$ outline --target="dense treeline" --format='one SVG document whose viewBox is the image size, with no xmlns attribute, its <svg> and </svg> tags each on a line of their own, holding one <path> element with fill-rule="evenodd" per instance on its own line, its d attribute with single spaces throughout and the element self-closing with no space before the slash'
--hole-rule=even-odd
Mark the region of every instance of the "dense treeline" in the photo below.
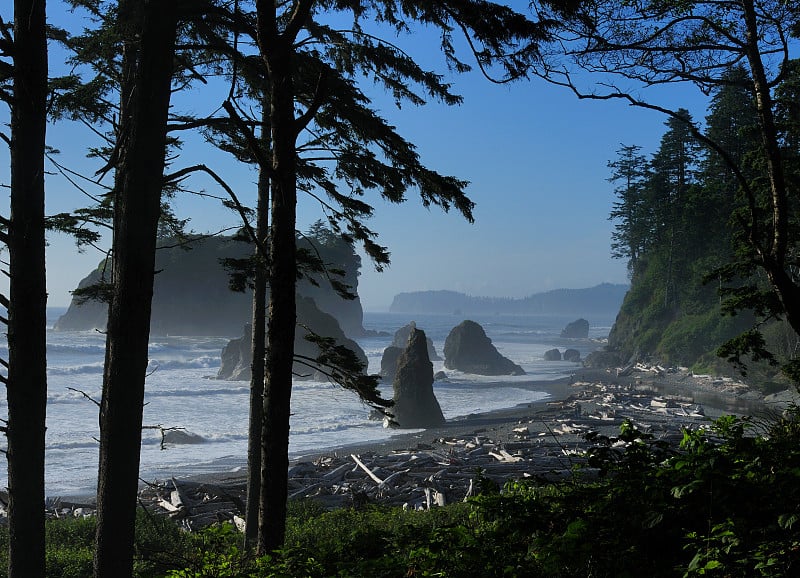
<svg viewBox="0 0 800 578">
<path fill-rule="evenodd" d="M 750 251 L 740 225 L 748 204 L 731 169 L 720 153 L 692 134 L 690 112 L 680 109 L 681 118 L 669 118 L 657 152 L 648 158 L 637 145 L 622 146 L 609 166 L 618 199 L 609 217 L 616 223 L 612 241 L 612 255 L 627 260 L 632 283 L 610 337 L 610 346 L 619 350 L 625 358 L 652 356 L 663 362 L 695 366 L 699 371 L 733 371 L 732 367 L 716 357 L 718 349 L 762 320 L 749 312 L 732 317 L 728 298 L 750 282 L 764 289 L 767 283 L 756 274 L 746 276 L 741 269 L 731 277 L 729 265 L 742 259 Z M 727 72 L 730 83 L 714 90 L 705 122 L 705 136 L 719 146 L 753 183 L 763 182 L 760 151 L 763 146 L 758 132 L 754 98 L 743 82 L 747 73 L 739 66 Z M 798 108 L 796 95 L 800 84 L 797 63 L 793 61 L 777 90 L 776 106 L 788 181 L 794 191 L 800 183 L 797 167 L 798 149 Z M 762 328 L 769 348 L 781 360 L 791 359 L 799 341 L 790 327 L 780 320 L 771 319 Z"/>
</svg>

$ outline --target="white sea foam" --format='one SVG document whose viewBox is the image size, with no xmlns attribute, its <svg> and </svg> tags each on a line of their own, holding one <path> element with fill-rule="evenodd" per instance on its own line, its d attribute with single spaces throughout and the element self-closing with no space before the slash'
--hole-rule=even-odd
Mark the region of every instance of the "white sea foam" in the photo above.
<svg viewBox="0 0 800 578">
<path fill-rule="evenodd" d="M 156 337 L 151 344 L 145 401 L 140 477 L 146 480 L 174 475 L 243 469 L 246 461 L 249 383 L 214 380 L 227 337 Z M 48 495 L 91 493 L 95 491 L 99 431 L 97 402 L 101 394 L 105 335 L 96 331 L 74 332 L 48 332 L 48 416 L 46 444 L 46 482 Z M 596 346 L 591 343 L 559 340 L 558 333 L 570 319 L 510 318 L 474 318 L 482 325 L 498 350 L 523 368 L 528 375 L 493 377 L 471 375 L 445 369 L 442 360 L 434 362 L 434 371 L 446 371 L 448 379 L 434 383 L 434 390 L 447 419 L 529 403 L 546 395 L 530 385 L 534 380 L 555 379 L 573 372 L 576 365 L 565 362 L 542 362 L 546 349 L 576 347 L 584 355 Z M 369 420 L 370 409 L 356 395 L 325 382 L 298 381 L 293 385 L 290 452 L 295 457 L 350 444 L 382 440 L 398 432 L 382 428 L 382 422 Z M 411 320 L 394 314 L 366 314 L 365 327 L 389 334 L 359 340 L 367 355 L 370 373 L 379 373 L 382 350 L 390 344 L 394 331 Z M 438 355 L 443 356 L 444 341 L 450 329 L 462 320 L 452 316 L 417 316 L 417 326 L 433 339 Z M 182 428 L 203 438 L 203 444 L 168 444 L 162 449 L 160 428 Z M 0 390 L 0 418 L 7 414 L 4 390 Z M 382 395 L 391 397 L 391 384 L 381 384 Z M 0 487 L 7 483 L 4 471 L 0 477 Z"/>
</svg>

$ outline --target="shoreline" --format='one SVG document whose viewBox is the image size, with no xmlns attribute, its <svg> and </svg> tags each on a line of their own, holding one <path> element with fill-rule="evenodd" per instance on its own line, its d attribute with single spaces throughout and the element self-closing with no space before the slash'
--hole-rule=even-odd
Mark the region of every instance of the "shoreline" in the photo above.
<svg viewBox="0 0 800 578">
<path fill-rule="evenodd" d="M 552 461 L 553 453 L 562 453 L 566 445 L 576 452 L 586 445 L 583 436 L 589 426 L 608 436 L 617 436 L 622 419 L 634 419 L 637 426 L 658 432 L 659 436 L 670 437 L 686 425 L 707 423 L 724 414 L 767 416 L 776 414 L 783 406 L 772 406 L 763 398 L 739 382 L 693 376 L 686 373 L 659 375 L 642 373 L 620 376 L 610 370 L 579 368 L 568 378 L 527 382 L 524 387 L 547 393 L 542 399 L 505 409 L 473 414 L 451 420 L 439 427 L 402 433 L 380 440 L 343 445 L 292 457 L 290 461 L 290 497 L 304 497 L 305 479 L 321 494 L 310 494 L 333 502 L 332 508 L 341 506 L 341 499 L 334 500 L 330 494 L 340 491 L 339 486 L 323 489 L 320 480 L 334 473 L 332 469 L 359 470 L 351 456 L 362 456 L 372 462 L 391 461 L 394 456 L 422 455 L 440 457 L 477 442 L 491 455 L 494 449 L 503 452 L 516 448 L 518 454 L 534 445 L 539 454 L 525 459 L 529 468 L 535 462 Z M 164 504 L 159 488 L 187 487 L 232 497 L 231 510 L 238 510 L 245 497 L 246 470 L 182 475 L 178 471 L 168 480 L 145 480 L 140 491 L 143 502 Z M 598 405 L 599 393 L 608 390 L 643 399 L 645 404 L 654 403 L 647 400 L 667 398 L 681 400 L 681 408 L 702 400 L 703 416 L 668 418 L 663 414 L 641 411 L 637 405 L 613 411 L 613 418 L 587 416 L 587 409 Z M 93 494 L 59 497 L 57 506 L 92 508 L 95 500 Z M 525 474 L 523 465 L 504 464 L 503 479 Z M 568 421 L 578 429 L 556 432 Z M 460 467 L 462 477 L 468 468 L 474 474 L 475 466 L 465 464 Z M 369 491 L 374 482 L 368 481 L 363 484 L 364 491 Z M 208 501 L 209 495 L 196 499 Z M 305 477 L 298 480 L 298 471 Z M 518 433 L 523 427 L 525 435 Z"/>
</svg>

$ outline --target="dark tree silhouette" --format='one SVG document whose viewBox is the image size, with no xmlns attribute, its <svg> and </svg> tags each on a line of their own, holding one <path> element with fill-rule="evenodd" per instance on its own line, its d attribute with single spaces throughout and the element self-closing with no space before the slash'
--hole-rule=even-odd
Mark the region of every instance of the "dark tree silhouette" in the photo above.
<svg viewBox="0 0 800 578">
<path fill-rule="evenodd" d="M 47 386 L 46 371 L 46 344 L 45 205 L 44 164 L 46 121 L 47 79 L 46 8 L 44 0 L 15 0 L 13 38 L 7 25 L 0 20 L 0 55 L 13 58 L 10 74 L 6 62 L 0 68 L 0 76 L 11 77 L 13 89 L 8 93 L 5 86 L 0 87 L 0 97 L 11 107 L 11 168 L 10 219 L 0 218 L 1 238 L 9 248 L 10 296 L 2 298 L 2 305 L 8 309 L 8 376 L 2 380 L 7 386 L 8 422 L 5 429 L 8 440 L 9 512 L 9 576 L 16 578 L 45 576 L 44 514 L 44 463 Z"/>
<path fill-rule="evenodd" d="M 122 69 L 120 131 L 117 144 L 118 162 L 114 192 L 114 222 L 112 290 L 107 331 L 106 357 L 100 413 L 100 452 L 97 499 L 97 523 L 94 574 L 97 578 L 131 576 L 133 569 L 133 536 L 135 521 L 145 377 L 147 365 L 156 242 L 164 176 L 168 111 L 170 102 L 177 20 L 174 2 L 122 0 L 118 7 L 124 45 Z"/>
</svg>

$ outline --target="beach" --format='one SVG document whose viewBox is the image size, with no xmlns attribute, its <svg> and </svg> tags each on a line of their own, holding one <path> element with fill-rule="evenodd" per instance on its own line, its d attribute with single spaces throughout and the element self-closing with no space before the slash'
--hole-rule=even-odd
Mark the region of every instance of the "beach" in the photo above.
<svg viewBox="0 0 800 578">
<path fill-rule="evenodd" d="M 785 406 L 785 400 L 772 404 L 740 381 L 693 375 L 684 370 L 667 373 L 636 371 L 620 377 L 615 370 L 580 369 L 567 378 L 525 384 L 549 395 L 545 398 L 522 406 L 452 419 L 441 427 L 404 433 L 376 442 L 353 444 L 304 455 L 292 461 L 289 470 L 289 499 L 313 498 L 327 508 L 345 507 L 366 503 L 381 503 L 419 509 L 462 500 L 475 492 L 474 483 L 479 469 L 483 477 L 500 487 L 507 481 L 530 478 L 554 481 L 574 474 L 574 465 L 585 462 L 585 452 L 596 442 L 588 442 L 586 434 L 594 431 L 602 439 L 616 436 L 625 419 L 653 438 L 678 445 L 684 428 L 708 427 L 712 420 L 724 414 L 753 415 L 760 420 L 772 420 Z M 144 480 L 139 501 L 150 509 L 173 517 L 190 530 L 218 521 L 241 519 L 246 496 L 244 470 L 189 476 L 174 475 L 168 479 Z M 91 495 L 62 498 L 52 507 L 90 513 L 94 501 Z M 591 475 L 591 468 L 583 468 L 581 476 Z"/>
</svg>

